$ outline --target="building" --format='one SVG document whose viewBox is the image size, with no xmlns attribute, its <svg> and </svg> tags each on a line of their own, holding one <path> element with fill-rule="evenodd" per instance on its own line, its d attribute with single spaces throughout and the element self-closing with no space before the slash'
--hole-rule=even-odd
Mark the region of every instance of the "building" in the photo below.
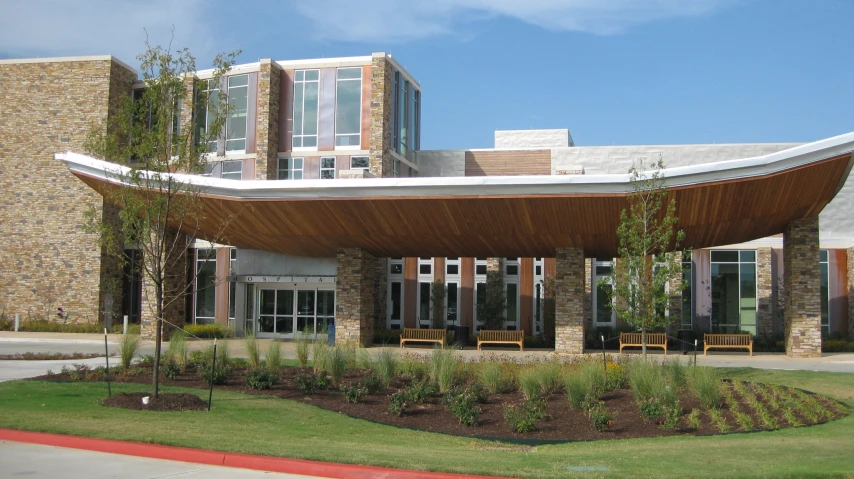
<svg viewBox="0 0 854 479">
<path fill-rule="evenodd" d="M 169 313 L 169 321 L 230 324 L 239 334 L 251 327 L 259 336 L 292 337 L 296 330 L 321 329 L 334 320 L 339 338 L 369 343 L 376 328 L 427 327 L 433 323 L 430 301 L 434 281 L 442 280 L 446 288 L 444 324 L 477 326 L 477 303 L 489 274 L 503 274 L 508 301 L 505 327 L 536 335 L 543 333 L 542 288 L 550 276 L 556 279 L 556 349 L 573 352 L 583 351 L 584 335 L 602 327 L 620 327 L 598 281 L 607 275 L 616 250 L 613 232 L 626 192 L 625 173 L 636 159 L 664 159 L 692 252 L 682 257 L 690 286 L 668 312 L 676 325 L 701 331 L 747 331 L 759 335 L 786 333 L 789 354 L 805 356 L 820 354 L 821 335 L 853 333 L 854 226 L 849 218 L 854 183 L 847 181 L 854 145 L 854 134 L 810 143 L 577 147 L 567 130 L 496 131 L 494 149 L 424 151 L 420 149 L 421 86 L 391 56 L 377 52 L 371 56 L 297 61 L 264 61 L 236 66 L 221 87 L 237 105 L 226 136 L 214 146 L 206 181 L 213 196 L 230 201 L 257 202 L 255 211 L 231 226 L 229 247 L 194 239 L 186 276 L 194 285 L 192 298 Z M 146 326 L 151 320 L 143 277 L 117 268 L 81 227 L 83 209 L 104 203 L 96 191 L 105 182 L 101 163 L 78 154 L 92 123 L 105 117 L 118 99 L 143 86 L 131 68 L 110 56 L 0 61 L 0 105 L 10 119 L 0 124 L 1 244 L 8 258 L 0 272 L 4 314 L 51 316 L 58 305 L 72 313 L 71 321 L 96 321 L 127 315 Z M 264 186 L 226 180 L 290 180 Z M 106 287 L 121 281 L 120 291 Z"/>
</svg>

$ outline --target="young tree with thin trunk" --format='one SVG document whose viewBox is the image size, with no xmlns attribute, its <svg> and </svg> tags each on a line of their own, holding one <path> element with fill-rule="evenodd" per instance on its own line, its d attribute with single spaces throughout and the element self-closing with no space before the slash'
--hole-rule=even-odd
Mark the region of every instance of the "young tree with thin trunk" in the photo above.
<svg viewBox="0 0 854 479">
<path fill-rule="evenodd" d="M 617 261 L 612 270 L 613 294 L 616 298 L 616 307 L 618 318 L 641 330 L 643 358 L 647 358 L 646 335 L 650 329 L 667 325 L 670 321 L 665 314 L 673 296 L 679 291 L 668 290 L 667 284 L 682 276 L 682 263 L 675 260 L 675 254 L 684 238 L 684 232 L 678 228 L 675 199 L 670 197 L 663 174 L 664 162 L 660 158 L 647 169 L 641 161 L 629 170 L 632 191 L 628 197 L 629 207 L 621 212 L 617 235 L 619 244 Z"/>
<path fill-rule="evenodd" d="M 231 110 L 227 98 L 208 85 L 219 85 L 239 52 L 216 56 L 210 80 L 195 80 L 196 65 L 194 56 L 185 48 L 173 52 L 170 47 L 153 46 L 146 40 L 146 51 L 138 56 L 145 87 L 122 101 L 117 114 L 111 115 L 106 125 L 97 125 L 89 133 L 86 144 L 87 153 L 116 164 L 108 173 L 113 185 L 104 192 L 105 210 L 92 209 L 87 212 L 89 228 L 99 234 L 103 249 L 123 267 L 132 260 L 125 251 L 134 250 L 142 253 L 141 273 L 152 295 L 147 302 L 155 321 L 155 346 L 153 378 L 154 397 L 159 395 L 159 370 L 164 314 L 171 306 L 180 304 L 192 290 L 192 285 L 176 278 L 186 274 L 189 239 L 206 216 L 199 200 L 204 188 L 193 185 L 176 173 L 202 174 L 209 159 L 209 145 L 219 140 Z M 225 238 L 215 238 L 208 234 L 205 239 L 226 244 Z M 116 214 L 107 214 L 112 205 L 118 208 Z M 228 220 L 224 219 L 221 224 L 223 229 Z"/>
</svg>

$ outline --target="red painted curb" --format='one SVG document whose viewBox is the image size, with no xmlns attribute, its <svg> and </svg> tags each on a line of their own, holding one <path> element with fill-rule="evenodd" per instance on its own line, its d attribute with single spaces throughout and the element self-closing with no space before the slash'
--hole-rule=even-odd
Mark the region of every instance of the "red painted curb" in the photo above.
<svg viewBox="0 0 854 479">
<path fill-rule="evenodd" d="M 369 466 L 340 464 L 324 462 L 212 451 L 199 449 L 65 435 L 14 430 L 0 428 L 0 440 L 20 442 L 79 449 L 93 451 L 201 464 L 315 476 L 342 479 L 497 479 L 492 476 L 481 476 L 387 468 Z"/>
</svg>

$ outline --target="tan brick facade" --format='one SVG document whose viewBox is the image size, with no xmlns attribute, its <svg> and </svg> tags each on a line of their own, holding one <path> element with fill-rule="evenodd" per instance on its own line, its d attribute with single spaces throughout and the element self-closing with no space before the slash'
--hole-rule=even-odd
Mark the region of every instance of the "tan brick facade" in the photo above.
<svg viewBox="0 0 854 479">
<path fill-rule="evenodd" d="M 279 147 L 279 111 L 281 70 L 278 65 L 269 60 L 262 60 L 258 80 L 257 107 L 257 131 L 255 179 L 263 180 L 276 178 L 277 154 Z"/>
<path fill-rule="evenodd" d="M 376 258 L 359 248 L 338 248 L 337 257 L 336 322 L 335 327 L 336 342 L 345 343 L 355 343 L 367 346 L 371 344 L 373 339 L 374 287 L 374 279 L 376 263 Z"/>
<path fill-rule="evenodd" d="M 0 124 L 0 223 L 3 227 L 0 246 L 8 260 L 0 267 L 0 310 L 7 315 L 21 314 L 22 318 L 55 318 L 56 308 L 61 306 L 70 313 L 69 322 L 96 322 L 100 320 L 99 308 L 105 301 L 107 292 L 101 281 L 102 257 L 95 235 L 84 232 L 84 213 L 88 208 L 103 208 L 102 197 L 71 175 L 65 165 L 54 159 L 54 153 L 72 150 L 82 153 L 87 133 L 93 128 L 103 127 L 111 106 L 116 107 L 123 96 L 129 95 L 136 73 L 107 57 L 76 61 L 43 61 L 0 64 L 0 106 L 5 118 Z M 121 305 L 121 295 L 112 294 L 113 312 Z"/>
<path fill-rule="evenodd" d="M 805 358 L 821 356 L 821 325 L 819 227 L 818 216 L 792 222 L 787 226 L 784 237 L 785 315 L 786 345 L 787 356 Z"/>
<path fill-rule="evenodd" d="M 575 248 L 558 248 L 556 252 L 555 301 L 555 352 L 579 354 L 584 352 L 584 332 L 585 284 L 585 264 L 583 250 Z"/>
</svg>

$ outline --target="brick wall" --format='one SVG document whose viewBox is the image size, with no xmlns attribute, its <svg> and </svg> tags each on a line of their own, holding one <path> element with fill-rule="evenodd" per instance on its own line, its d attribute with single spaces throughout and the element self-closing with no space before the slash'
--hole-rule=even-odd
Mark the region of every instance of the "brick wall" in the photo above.
<svg viewBox="0 0 854 479">
<path fill-rule="evenodd" d="M 97 60 L 0 63 L 0 109 L 4 116 L 0 128 L 0 222 L 3 226 L 0 245 L 6 259 L 0 268 L 0 310 L 9 316 L 19 312 L 24 317 L 55 317 L 56 308 L 62 305 L 70 314 L 69 322 L 98 322 L 103 290 L 101 281 L 102 255 L 96 237 L 84 231 L 84 212 L 90 208 L 103 208 L 102 197 L 69 173 L 65 165 L 53 159 L 55 153 L 71 150 L 81 152 L 87 133 L 93 128 L 103 127 L 111 105 L 115 107 L 122 96 L 128 95 L 136 73 L 105 57 Z M 122 298 L 113 296 L 114 308 L 120 307 Z"/>
</svg>

